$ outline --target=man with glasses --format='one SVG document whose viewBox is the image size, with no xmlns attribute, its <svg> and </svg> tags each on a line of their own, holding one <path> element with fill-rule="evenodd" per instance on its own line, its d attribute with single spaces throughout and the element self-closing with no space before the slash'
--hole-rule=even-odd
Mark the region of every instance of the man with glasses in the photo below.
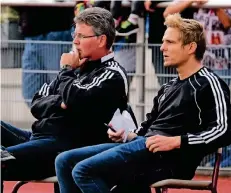
<svg viewBox="0 0 231 193">
<path fill-rule="evenodd" d="M 2 180 L 35 180 L 55 175 L 54 168 L 54 158 L 61 152 L 73 148 L 102 143 L 108 141 L 106 124 L 111 120 L 114 113 L 118 108 L 122 109 L 126 107 L 127 101 L 128 86 L 126 73 L 122 67 L 114 60 L 113 54 L 110 50 L 115 37 L 115 27 L 113 18 L 110 12 L 101 8 L 90 8 L 85 10 L 75 18 L 76 26 L 73 42 L 73 51 L 62 55 L 60 60 L 61 70 L 56 78 L 49 84 L 45 83 L 35 95 L 32 101 L 31 110 L 32 115 L 37 119 L 32 126 L 32 132 L 27 131 L 16 128 L 5 122 L 1 121 L 2 145 L 6 147 L 1 153 L 1 159 L 7 153 L 16 159 L 5 159 L 2 171 Z"/>
</svg>

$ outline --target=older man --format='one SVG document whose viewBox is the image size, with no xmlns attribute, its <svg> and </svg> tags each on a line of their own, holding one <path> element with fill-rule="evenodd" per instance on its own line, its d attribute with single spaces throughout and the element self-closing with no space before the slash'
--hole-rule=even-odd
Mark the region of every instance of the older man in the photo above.
<svg viewBox="0 0 231 193">
<path fill-rule="evenodd" d="M 73 38 L 74 48 L 72 52 L 63 54 L 60 61 L 61 69 L 56 79 L 49 84 L 45 83 L 39 91 L 35 95 L 32 102 L 31 111 L 32 115 L 37 119 L 32 126 L 32 132 L 25 131 L 12 126 L 4 122 L 1 122 L 2 144 L 6 148 L 3 152 L 7 151 L 15 158 L 4 162 L 4 167 L 2 171 L 2 180 L 34 180 L 55 175 L 54 168 L 54 159 L 62 151 L 78 147 L 106 142 L 108 140 L 107 133 L 107 128 L 104 124 L 109 122 L 117 108 L 124 109 L 127 104 L 127 95 L 128 91 L 127 76 L 123 68 L 114 60 L 114 56 L 110 49 L 115 37 L 115 25 L 111 13 L 104 9 L 98 8 L 91 8 L 83 11 L 82 16 L 77 18 L 76 28 Z"/>
</svg>

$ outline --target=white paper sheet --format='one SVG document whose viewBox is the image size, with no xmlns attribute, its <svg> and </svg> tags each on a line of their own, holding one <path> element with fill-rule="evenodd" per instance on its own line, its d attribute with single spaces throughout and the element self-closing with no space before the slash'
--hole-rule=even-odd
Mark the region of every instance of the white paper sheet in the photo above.
<svg viewBox="0 0 231 193">
<path fill-rule="evenodd" d="M 124 134 L 124 138 L 123 142 L 126 142 L 129 131 L 130 132 L 134 131 L 136 128 L 136 126 L 129 112 L 125 110 L 124 110 L 121 115 L 121 113 L 119 109 L 117 109 L 114 114 L 112 120 L 108 123 L 111 124 L 113 128 L 117 131 L 121 129 L 123 129 L 125 130 Z"/>
</svg>

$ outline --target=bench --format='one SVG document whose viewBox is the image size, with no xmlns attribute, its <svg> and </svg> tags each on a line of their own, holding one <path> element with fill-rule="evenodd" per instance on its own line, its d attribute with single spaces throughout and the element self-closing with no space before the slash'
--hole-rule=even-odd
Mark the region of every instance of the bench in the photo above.
<svg viewBox="0 0 231 193">
<path fill-rule="evenodd" d="M 155 189 L 156 193 L 167 193 L 169 188 L 174 189 L 182 189 L 201 190 L 209 190 L 213 193 L 217 193 L 217 184 L 219 172 L 220 162 L 221 160 L 222 148 L 219 148 L 216 153 L 216 159 L 215 164 L 213 169 L 213 173 L 210 181 L 192 180 L 186 180 L 172 179 L 168 179 L 160 181 L 157 182 L 151 185 L 150 187 Z M 54 176 L 42 180 L 28 181 L 21 181 L 17 182 L 15 186 L 13 188 L 12 193 L 17 193 L 20 187 L 30 182 L 37 183 L 58 183 L 57 178 L 58 177 Z"/>
<path fill-rule="evenodd" d="M 13 188 L 12 193 L 17 193 L 20 188 L 25 184 L 30 183 L 28 182 L 37 183 L 58 183 L 57 177 L 55 176 L 51 177 L 49 177 L 45 179 L 41 180 L 24 181 L 19 181 L 15 184 Z"/>
</svg>

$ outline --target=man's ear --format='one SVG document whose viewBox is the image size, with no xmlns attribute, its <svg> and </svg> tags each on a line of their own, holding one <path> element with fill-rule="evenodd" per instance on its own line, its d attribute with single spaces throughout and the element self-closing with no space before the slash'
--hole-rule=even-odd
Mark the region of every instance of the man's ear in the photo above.
<svg viewBox="0 0 231 193">
<path fill-rule="evenodd" d="M 98 38 L 100 38 L 100 42 L 99 47 L 105 47 L 107 43 L 107 39 L 106 35 L 102 35 Z"/>
<path fill-rule="evenodd" d="M 197 48 L 197 46 L 196 42 L 191 42 L 188 46 L 188 53 L 191 54 L 195 53 Z"/>
</svg>

